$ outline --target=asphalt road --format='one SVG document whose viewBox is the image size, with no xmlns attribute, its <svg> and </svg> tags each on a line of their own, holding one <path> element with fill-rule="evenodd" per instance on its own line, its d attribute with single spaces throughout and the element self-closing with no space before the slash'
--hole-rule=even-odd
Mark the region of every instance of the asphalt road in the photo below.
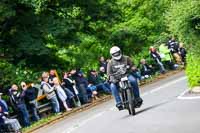
<svg viewBox="0 0 200 133">
<path fill-rule="evenodd" d="M 127 111 L 119 111 L 115 108 L 114 101 L 115 100 L 111 100 L 98 106 L 88 110 L 75 115 L 69 117 L 54 124 L 47 126 L 36 131 L 38 133 L 200 133 L 200 99 L 194 99 L 190 98 L 189 100 L 185 99 L 181 99 L 177 98 L 187 89 L 187 80 L 184 73 L 182 72 L 162 80 L 149 85 L 147 85 L 141 88 L 141 93 L 144 103 L 142 107 L 136 110 L 137 113 L 136 116 L 129 116 Z"/>
</svg>

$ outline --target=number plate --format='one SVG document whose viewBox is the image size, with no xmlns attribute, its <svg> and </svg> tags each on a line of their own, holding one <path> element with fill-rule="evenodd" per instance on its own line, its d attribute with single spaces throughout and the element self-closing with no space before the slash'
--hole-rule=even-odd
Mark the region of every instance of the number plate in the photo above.
<svg viewBox="0 0 200 133">
<path fill-rule="evenodd" d="M 122 77 L 124 78 L 121 78 L 122 83 L 124 81 L 128 81 L 128 78 L 126 77 Z"/>
</svg>

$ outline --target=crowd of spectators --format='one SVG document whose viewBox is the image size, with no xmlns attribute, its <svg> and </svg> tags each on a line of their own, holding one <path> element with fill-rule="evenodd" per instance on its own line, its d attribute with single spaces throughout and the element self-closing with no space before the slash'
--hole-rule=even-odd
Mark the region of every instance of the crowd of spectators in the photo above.
<svg viewBox="0 0 200 133">
<path fill-rule="evenodd" d="M 111 93 L 109 78 L 106 73 L 108 59 L 107 61 L 102 55 L 99 60 L 99 66 L 98 70 L 89 70 L 87 74 L 83 72 L 80 68 L 71 70 L 67 72 L 63 72 L 63 75 L 61 81 L 55 70 L 51 70 L 48 72 L 43 72 L 41 76 L 41 89 L 51 105 L 53 113 L 58 114 L 64 111 L 70 111 L 74 108 L 93 101 L 93 100 L 98 99 L 101 94 L 110 95 Z M 9 119 L 9 111 L 7 103 L 1 97 L 2 93 L 0 93 L 0 123 L 1 127 L 7 125 L 11 125 L 11 127 L 17 131 L 21 128 L 20 123 L 23 127 L 27 127 L 31 125 L 31 123 L 36 122 L 42 118 L 38 112 L 38 106 L 37 102 L 38 90 L 33 84 L 27 84 L 23 80 L 20 85 L 13 84 L 9 90 L 9 101 L 11 104 L 13 109 L 18 115 L 17 119 Z M 139 82 L 146 79 L 151 78 L 156 72 L 160 72 L 162 74 L 166 72 L 166 70 L 174 70 L 180 65 L 186 65 L 186 50 L 183 45 L 183 43 L 178 43 L 173 36 L 166 44 L 164 43 L 156 48 L 152 46 L 149 49 L 150 57 L 152 58 L 152 62 L 148 62 L 144 59 L 141 59 L 138 65 L 134 64 L 131 70 L 130 74 L 136 78 Z"/>
</svg>

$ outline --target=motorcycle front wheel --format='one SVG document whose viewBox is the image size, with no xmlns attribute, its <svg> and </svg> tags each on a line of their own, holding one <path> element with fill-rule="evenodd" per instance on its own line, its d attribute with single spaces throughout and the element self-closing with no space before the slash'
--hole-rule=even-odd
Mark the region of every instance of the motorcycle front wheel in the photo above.
<svg viewBox="0 0 200 133">
<path fill-rule="evenodd" d="M 132 94 L 130 89 L 125 90 L 127 91 L 127 94 L 128 106 L 129 115 L 135 115 L 136 114 L 134 106 L 133 96 L 133 92 Z"/>
</svg>

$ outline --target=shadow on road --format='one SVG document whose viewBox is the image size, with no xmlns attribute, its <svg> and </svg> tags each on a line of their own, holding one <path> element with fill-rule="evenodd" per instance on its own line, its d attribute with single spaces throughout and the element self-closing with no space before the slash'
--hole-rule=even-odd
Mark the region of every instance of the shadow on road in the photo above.
<svg viewBox="0 0 200 133">
<path fill-rule="evenodd" d="M 137 116 L 139 114 L 147 111 L 158 107 L 166 104 L 172 101 L 169 100 L 168 101 L 164 101 L 164 102 L 153 105 L 143 109 L 137 112 L 136 113 Z"/>
<path fill-rule="evenodd" d="M 142 113 L 150 110 L 158 107 L 166 104 L 173 101 L 169 100 L 167 101 L 166 101 L 153 105 L 140 110 L 136 112 L 136 115 L 138 115 Z M 127 115 L 122 118 L 122 119 L 130 117 L 134 117 L 130 115 Z"/>
</svg>

